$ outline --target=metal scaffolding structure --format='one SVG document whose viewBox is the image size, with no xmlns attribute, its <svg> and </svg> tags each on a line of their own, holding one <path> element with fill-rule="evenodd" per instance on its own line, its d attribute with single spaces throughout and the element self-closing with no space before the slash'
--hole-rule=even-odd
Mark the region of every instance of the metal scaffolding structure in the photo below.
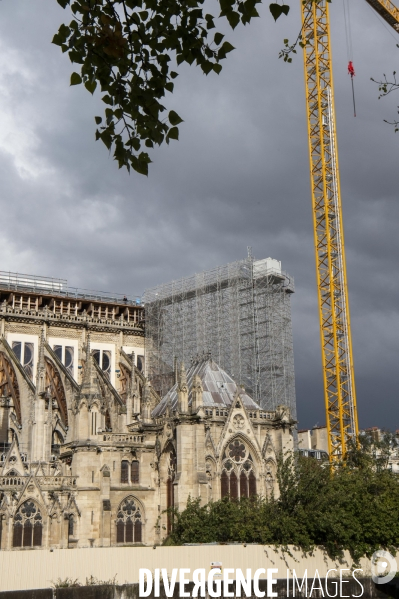
<svg viewBox="0 0 399 599">
<path fill-rule="evenodd" d="M 147 373 L 154 387 L 163 396 L 173 384 L 176 361 L 189 365 L 192 359 L 210 353 L 213 359 L 265 409 L 274 410 L 280 403 L 289 406 L 294 416 L 296 412 L 290 296 L 294 291 L 293 279 L 281 269 L 281 262 L 270 258 L 256 261 L 249 253 L 247 258 L 230 264 L 146 290 L 143 297 L 145 308 Z"/>
</svg>

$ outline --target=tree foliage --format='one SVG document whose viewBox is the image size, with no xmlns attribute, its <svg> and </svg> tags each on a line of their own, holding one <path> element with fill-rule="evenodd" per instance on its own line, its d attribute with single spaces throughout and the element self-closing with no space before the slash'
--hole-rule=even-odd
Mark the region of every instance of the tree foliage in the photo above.
<svg viewBox="0 0 399 599">
<path fill-rule="evenodd" d="M 64 8 L 70 7 L 73 17 L 71 23 L 61 25 L 53 40 L 69 57 L 72 63 L 80 65 L 80 72 L 72 72 L 71 85 L 83 84 L 92 95 L 99 85 L 106 108 L 104 115 L 94 117 L 97 125 L 96 140 L 100 139 L 113 154 L 120 167 L 132 168 L 139 173 L 148 174 L 149 157 L 148 149 L 179 138 L 179 125 L 183 119 L 173 110 L 167 111 L 164 101 L 166 92 L 173 92 L 178 66 L 185 63 L 198 65 L 206 75 L 212 72 L 219 74 L 222 68 L 221 62 L 233 48 L 222 33 L 215 30 L 215 16 L 203 10 L 204 0 L 56 0 Z M 255 17 L 259 16 L 255 6 L 262 0 L 214 0 L 218 15 L 225 18 L 233 29 L 240 23 L 246 25 Z"/>
<path fill-rule="evenodd" d="M 382 548 L 391 549 L 399 547 L 399 478 L 386 468 L 387 453 L 375 449 L 375 445 L 362 438 L 360 446 L 352 448 L 345 462 L 339 465 L 332 471 L 328 464 L 293 454 L 279 460 L 278 471 L 279 497 L 244 499 L 237 501 L 225 499 L 201 506 L 199 500 L 189 500 L 183 513 L 176 512 L 174 529 L 167 541 L 171 544 L 218 542 L 240 542 L 298 546 L 307 552 L 315 546 L 324 546 L 331 558 L 339 557 L 344 550 L 349 550 L 355 560 L 365 555 L 369 556 L 376 550 Z"/>
</svg>

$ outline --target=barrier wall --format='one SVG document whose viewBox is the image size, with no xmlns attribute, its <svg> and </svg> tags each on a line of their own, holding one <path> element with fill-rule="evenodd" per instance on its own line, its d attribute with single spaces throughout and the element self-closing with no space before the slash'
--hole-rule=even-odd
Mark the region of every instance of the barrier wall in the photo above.
<svg viewBox="0 0 399 599">
<path fill-rule="evenodd" d="M 329 559 L 325 552 L 320 549 L 315 550 L 311 555 L 304 555 L 302 551 L 289 547 L 291 555 L 272 546 L 250 545 L 201 545 L 197 546 L 162 547 L 124 547 L 104 548 L 0 551 L 0 591 L 47 588 L 59 579 L 63 580 L 67 578 L 78 579 L 81 584 L 85 584 L 86 579 L 92 576 L 101 581 L 114 580 L 119 585 L 135 583 L 139 581 L 139 568 L 147 568 L 153 572 L 156 568 L 166 568 L 170 575 L 173 568 L 187 568 L 192 571 L 198 568 L 204 568 L 208 574 L 212 562 L 222 562 L 223 569 L 227 568 L 240 569 L 244 572 L 250 568 L 253 572 L 260 568 L 278 568 L 278 573 L 273 577 L 283 579 L 287 577 L 287 569 L 295 571 L 297 576 L 303 577 L 305 570 L 312 579 L 317 569 L 320 577 L 325 577 L 328 570 L 335 568 L 338 572 L 331 572 L 330 577 L 339 576 L 339 568 L 351 568 L 353 564 L 348 552 L 342 562 Z M 364 571 L 358 573 L 357 577 L 367 577 L 371 575 L 370 561 L 363 558 L 358 566 Z"/>
</svg>

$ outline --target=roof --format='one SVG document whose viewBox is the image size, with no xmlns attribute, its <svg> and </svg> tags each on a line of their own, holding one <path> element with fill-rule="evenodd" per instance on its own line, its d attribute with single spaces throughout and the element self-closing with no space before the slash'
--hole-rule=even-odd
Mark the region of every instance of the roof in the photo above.
<svg viewBox="0 0 399 599">
<path fill-rule="evenodd" d="M 189 405 L 191 405 L 192 397 L 191 390 L 194 376 L 198 375 L 201 380 L 203 391 L 203 405 L 206 407 L 229 407 L 238 393 L 245 408 L 252 409 L 261 409 L 259 405 L 236 384 L 232 378 L 211 359 L 196 360 L 186 373 L 189 392 Z M 162 399 L 152 412 L 152 417 L 158 417 L 165 413 L 169 402 L 172 410 L 176 410 L 178 398 L 177 392 L 178 386 L 177 382 Z"/>
</svg>

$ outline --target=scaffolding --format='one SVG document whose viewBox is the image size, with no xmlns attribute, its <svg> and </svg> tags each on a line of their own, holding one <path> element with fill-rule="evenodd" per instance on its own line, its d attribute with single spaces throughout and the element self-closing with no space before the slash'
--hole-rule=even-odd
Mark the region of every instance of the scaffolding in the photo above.
<svg viewBox="0 0 399 599">
<path fill-rule="evenodd" d="M 270 258 L 255 261 L 250 252 L 247 258 L 230 264 L 146 290 L 143 297 L 145 308 L 147 373 L 155 389 L 163 396 L 173 384 L 176 361 L 189 365 L 192 359 L 211 354 L 212 358 L 239 384 L 244 386 L 247 392 L 263 409 L 272 410 L 281 404 L 289 406 L 295 418 L 296 412 L 290 296 L 294 291 L 294 280 L 281 269 L 281 262 Z"/>
</svg>

